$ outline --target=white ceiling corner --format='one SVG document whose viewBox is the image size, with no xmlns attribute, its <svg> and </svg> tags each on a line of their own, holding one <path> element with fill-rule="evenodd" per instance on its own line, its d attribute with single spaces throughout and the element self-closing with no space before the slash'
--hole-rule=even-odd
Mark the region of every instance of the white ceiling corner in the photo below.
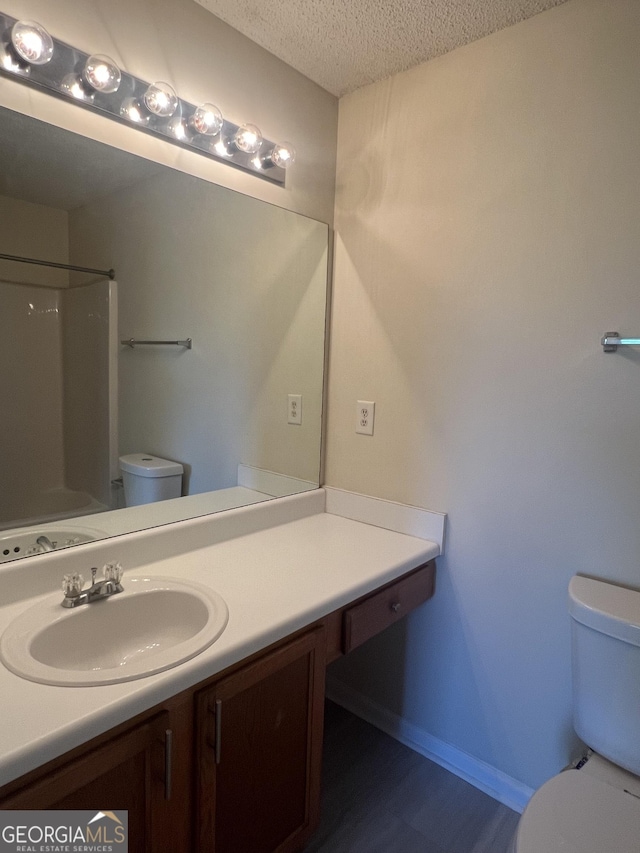
<svg viewBox="0 0 640 853">
<path fill-rule="evenodd" d="M 567 1 L 563 0 L 270 0 L 194 0 L 219 18 L 331 93 L 339 97 L 368 84 L 385 78 L 519 22 Z"/>
</svg>

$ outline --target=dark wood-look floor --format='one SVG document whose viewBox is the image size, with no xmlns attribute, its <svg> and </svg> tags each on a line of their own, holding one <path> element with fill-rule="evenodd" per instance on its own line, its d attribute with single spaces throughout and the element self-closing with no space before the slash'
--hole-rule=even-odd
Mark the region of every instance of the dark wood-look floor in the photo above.
<svg viewBox="0 0 640 853">
<path fill-rule="evenodd" d="M 304 853 L 507 853 L 519 815 L 449 772 L 333 703 L 327 703 L 325 734 L 322 813 L 320 826 Z"/>
</svg>

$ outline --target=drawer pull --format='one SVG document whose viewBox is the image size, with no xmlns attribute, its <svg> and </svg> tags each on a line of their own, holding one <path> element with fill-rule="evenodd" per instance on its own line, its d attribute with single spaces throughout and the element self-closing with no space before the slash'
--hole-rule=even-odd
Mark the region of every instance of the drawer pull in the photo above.
<svg viewBox="0 0 640 853">
<path fill-rule="evenodd" d="M 343 621 L 342 652 L 347 653 L 387 627 L 397 622 L 433 595 L 435 564 L 433 560 L 421 567 L 363 598 L 343 611 Z"/>
<path fill-rule="evenodd" d="M 172 758 L 173 734 L 171 729 L 167 729 L 165 732 L 165 799 L 170 801 L 172 794 Z"/>
<path fill-rule="evenodd" d="M 222 715 L 222 700 L 216 700 L 215 705 L 215 763 L 220 765 L 221 755 L 221 747 L 222 725 L 221 715 Z"/>
</svg>

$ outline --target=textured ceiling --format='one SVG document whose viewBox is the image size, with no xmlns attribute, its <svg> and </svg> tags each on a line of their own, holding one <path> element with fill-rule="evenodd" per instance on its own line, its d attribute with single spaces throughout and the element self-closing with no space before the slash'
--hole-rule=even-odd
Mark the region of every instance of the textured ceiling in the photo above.
<svg viewBox="0 0 640 853">
<path fill-rule="evenodd" d="M 562 3 L 567 0 L 269 0 L 194 0 L 215 15 L 331 93 L 339 96 L 467 44 Z"/>
</svg>

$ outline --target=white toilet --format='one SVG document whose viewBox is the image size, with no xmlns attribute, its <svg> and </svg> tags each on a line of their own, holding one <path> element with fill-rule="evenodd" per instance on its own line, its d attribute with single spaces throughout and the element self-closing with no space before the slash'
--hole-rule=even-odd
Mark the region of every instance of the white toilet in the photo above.
<svg viewBox="0 0 640 853">
<path fill-rule="evenodd" d="M 589 757 L 578 764 L 579 768 L 565 771 L 549 780 L 533 795 L 521 818 L 510 850 L 514 853 L 640 853 L 640 592 L 595 579 L 577 576 L 571 579 L 569 590 L 569 609 L 571 614 L 574 726 L 577 733 L 590 748 Z"/>
<path fill-rule="evenodd" d="M 139 453 L 125 455 L 120 457 L 120 469 L 122 473 L 126 507 L 130 507 L 180 497 L 182 492 L 183 465 L 178 463 L 148 454 Z"/>
</svg>

